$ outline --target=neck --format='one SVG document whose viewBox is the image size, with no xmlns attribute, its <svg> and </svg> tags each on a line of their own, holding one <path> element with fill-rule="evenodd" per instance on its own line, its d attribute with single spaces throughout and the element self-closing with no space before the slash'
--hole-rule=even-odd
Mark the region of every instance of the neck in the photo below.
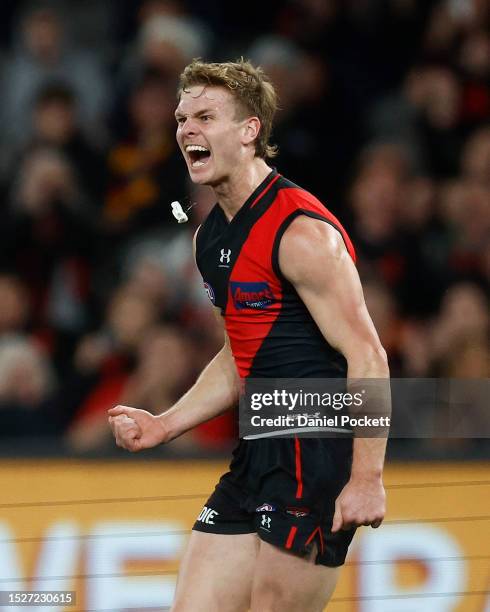
<svg viewBox="0 0 490 612">
<path fill-rule="evenodd" d="M 231 220 L 253 192 L 262 182 L 271 171 L 271 169 L 262 158 L 254 158 L 250 164 L 239 166 L 236 171 L 220 184 L 213 187 L 216 197 L 228 220 Z"/>
</svg>

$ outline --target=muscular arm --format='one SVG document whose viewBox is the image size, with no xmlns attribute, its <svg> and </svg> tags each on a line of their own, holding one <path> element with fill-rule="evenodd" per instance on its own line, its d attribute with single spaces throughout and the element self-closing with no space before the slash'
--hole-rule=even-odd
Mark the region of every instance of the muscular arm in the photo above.
<svg viewBox="0 0 490 612">
<path fill-rule="evenodd" d="M 358 274 L 354 264 L 345 247 L 340 233 L 328 224 L 322 221 L 300 216 L 292 222 L 282 239 L 279 251 L 279 263 L 282 273 L 293 285 L 314 319 L 326 340 L 346 357 L 348 368 L 348 379 L 379 378 L 389 378 L 389 370 L 386 356 L 366 307 Z M 333 530 L 354 525 L 367 524 L 378 526 L 384 515 L 384 490 L 382 484 L 382 473 L 387 439 L 355 437 L 354 441 L 353 460 L 351 479 L 337 501 Z M 383 411 L 389 414 L 389 405 Z"/>
</svg>

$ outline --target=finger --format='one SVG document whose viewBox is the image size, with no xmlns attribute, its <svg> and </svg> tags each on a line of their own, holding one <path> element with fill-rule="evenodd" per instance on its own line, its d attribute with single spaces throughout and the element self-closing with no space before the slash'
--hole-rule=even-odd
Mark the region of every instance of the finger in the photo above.
<svg viewBox="0 0 490 612">
<path fill-rule="evenodd" d="M 110 426 L 112 433 L 116 440 L 116 443 L 119 437 L 120 439 L 119 431 L 119 427 L 117 421 L 114 420 L 110 422 Z"/>
<path fill-rule="evenodd" d="M 344 531 L 348 531 L 361 525 L 361 522 L 358 522 L 354 514 L 347 509 L 342 515 L 342 522 L 341 529 Z"/>
<path fill-rule="evenodd" d="M 128 446 L 128 450 L 131 452 L 136 452 L 140 450 L 141 450 L 141 442 L 139 438 L 135 438 L 130 441 L 130 442 Z"/>
<path fill-rule="evenodd" d="M 124 449 L 130 452 L 135 452 L 141 449 L 140 435 L 125 435 L 122 439 L 122 445 Z"/>
<path fill-rule="evenodd" d="M 135 439 L 140 437 L 141 433 L 138 428 L 137 428 L 132 425 L 131 426 L 125 427 L 120 427 L 120 432 L 119 430 L 120 435 L 124 442 L 128 442 Z"/>
<path fill-rule="evenodd" d="M 126 449 L 131 440 L 141 437 L 141 431 L 135 422 L 135 421 L 129 418 L 119 416 L 114 418 L 113 423 L 113 429 L 116 440 L 116 444 Z"/>
<path fill-rule="evenodd" d="M 120 428 L 121 432 L 121 436 L 126 445 L 129 446 L 136 440 L 137 440 L 141 437 L 142 433 L 139 427 L 133 422 L 132 424 L 129 424 Z"/>
<path fill-rule="evenodd" d="M 122 443 L 120 438 L 116 431 L 114 433 L 116 445 L 117 446 L 121 448 L 122 448 Z"/>
<path fill-rule="evenodd" d="M 108 419 L 108 423 L 111 429 L 113 434 L 115 435 L 115 433 L 113 417 L 110 416 Z"/>
<path fill-rule="evenodd" d="M 126 415 L 130 417 L 130 416 L 137 410 L 128 406 L 120 405 L 118 405 L 112 408 L 111 408 L 107 411 L 111 416 Z"/>
<path fill-rule="evenodd" d="M 374 521 L 371 525 L 372 528 L 375 529 L 379 528 L 382 523 L 382 519 L 381 519 Z"/>
<path fill-rule="evenodd" d="M 336 499 L 335 506 L 335 511 L 333 519 L 331 532 L 334 533 L 338 532 L 342 526 L 343 521 L 342 519 L 342 515 L 340 505 L 340 503 Z"/>
<path fill-rule="evenodd" d="M 108 422 L 111 428 L 115 435 L 116 429 L 119 425 L 129 421 L 133 423 L 135 423 L 134 419 L 129 418 L 125 415 L 121 415 L 117 416 L 111 416 L 108 418 Z"/>
<path fill-rule="evenodd" d="M 136 420 L 133 418 L 125 414 L 121 414 L 114 417 L 112 417 L 115 423 L 121 426 L 132 424 L 132 425 L 136 424 Z"/>
<path fill-rule="evenodd" d="M 344 521 L 342 529 L 346 531 L 363 526 L 370 526 L 372 525 L 372 521 L 366 518 L 366 519 L 357 518 L 353 518 L 349 520 L 344 519 Z"/>
</svg>

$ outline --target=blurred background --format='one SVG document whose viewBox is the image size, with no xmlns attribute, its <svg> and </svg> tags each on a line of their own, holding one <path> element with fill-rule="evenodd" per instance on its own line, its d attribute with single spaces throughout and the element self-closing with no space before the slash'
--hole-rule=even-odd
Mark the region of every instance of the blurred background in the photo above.
<svg viewBox="0 0 490 612">
<path fill-rule="evenodd" d="M 347 228 L 356 246 L 367 305 L 388 354 L 393 377 L 482 378 L 489 377 L 490 185 L 490 4 L 489 0 L 253 0 L 240 7 L 218 0 L 105 0 L 24 2 L 5 0 L 0 4 L 0 416 L 0 471 L 9 483 L 5 500 L 17 529 L 28 536 L 34 510 L 19 519 L 18 504 L 33 500 L 107 497 L 117 478 L 90 484 L 77 472 L 74 492 L 54 479 L 49 493 L 35 487 L 52 473 L 44 458 L 60 457 L 66 470 L 71 459 L 137 461 L 142 472 L 161 462 L 183 496 L 209 491 L 237 436 L 232 413 L 213 420 L 168 445 L 137 457 L 117 450 L 107 425 L 106 409 L 119 402 L 160 413 L 181 395 L 220 347 L 221 340 L 192 258 L 191 235 L 214 203 L 210 191 L 192 186 L 175 142 L 176 83 L 181 70 L 194 56 L 220 62 L 243 56 L 263 66 L 276 85 L 281 100 L 272 140 L 281 150 L 274 164 L 281 173 L 319 197 Z M 485 440 L 393 440 L 387 452 L 394 465 L 393 483 L 438 467 L 425 462 L 418 472 L 407 460 L 476 460 L 488 471 L 489 448 Z M 417 603 L 366 599 L 333 609 L 382 611 L 454 610 L 487 612 L 488 571 L 477 603 L 475 595 L 456 608 L 445 598 Z M 169 462 L 191 458 L 197 475 L 206 457 L 216 459 L 220 467 L 182 491 Z M 169 211 L 172 199 L 193 206 L 189 225 L 177 225 Z M 47 575 L 45 567 L 27 550 L 24 576 Z M 0 549 L 0 580 L 14 577 L 11 558 Z M 459 468 L 477 474 L 478 464 L 443 463 L 447 481 Z M 37 459 L 23 481 L 17 477 L 30 456 Z M 458 490 L 457 500 L 477 503 L 467 489 Z M 203 499 L 191 503 L 196 514 Z"/>
</svg>

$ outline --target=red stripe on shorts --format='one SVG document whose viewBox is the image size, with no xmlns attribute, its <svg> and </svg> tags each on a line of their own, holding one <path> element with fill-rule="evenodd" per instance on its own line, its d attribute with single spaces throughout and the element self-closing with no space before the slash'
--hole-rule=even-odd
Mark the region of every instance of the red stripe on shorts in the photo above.
<svg viewBox="0 0 490 612">
<path fill-rule="evenodd" d="M 324 543 L 322 531 L 321 526 L 317 526 L 308 538 L 305 544 L 306 546 L 310 544 L 312 541 L 318 531 L 320 543 L 320 550 L 323 555 L 324 549 Z"/>
<path fill-rule="evenodd" d="M 302 497 L 303 489 L 302 475 L 301 454 L 301 450 L 300 441 L 296 436 L 295 441 L 295 454 L 296 474 L 297 486 L 296 495 L 296 499 L 300 499 Z"/>
<path fill-rule="evenodd" d="M 289 549 L 291 548 L 295 537 L 297 532 L 297 528 L 296 526 L 292 526 L 290 530 L 286 543 L 286 548 Z"/>
</svg>

